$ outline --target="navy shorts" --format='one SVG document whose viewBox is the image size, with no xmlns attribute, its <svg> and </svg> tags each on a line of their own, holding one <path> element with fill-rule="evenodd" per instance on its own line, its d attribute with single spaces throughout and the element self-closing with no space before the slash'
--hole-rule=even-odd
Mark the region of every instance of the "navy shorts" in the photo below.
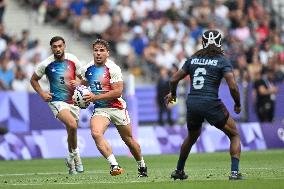
<svg viewBox="0 0 284 189">
<path fill-rule="evenodd" d="M 220 129 L 224 127 L 229 117 L 229 113 L 227 109 L 221 100 L 219 99 L 201 97 L 188 97 L 187 102 L 186 100 L 187 108 L 187 124 L 188 130 L 196 130 L 200 129 L 205 119 L 212 125 Z"/>
</svg>

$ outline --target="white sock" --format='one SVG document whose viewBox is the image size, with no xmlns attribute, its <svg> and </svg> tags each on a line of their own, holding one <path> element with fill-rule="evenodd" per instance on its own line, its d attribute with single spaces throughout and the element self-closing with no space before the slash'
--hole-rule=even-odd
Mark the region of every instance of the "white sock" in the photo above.
<svg viewBox="0 0 284 189">
<path fill-rule="evenodd" d="M 144 161 L 143 156 L 140 161 L 137 161 L 138 167 L 145 167 L 146 166 Z"/>
<path fill-rule="evenodd" d="M 79 156 L 79 151 L 78 147 L 75 149 L 71 149 L 71 152 L 69 152 L 69 157 L 73 158 L 74 156 L 78 154 Z"/>
<path fill-rule="evenodd" d="M 118 164 L 114 155 L 112 153 L 107 159 L 107 160 L 110 164 L 111 165 L 118 165 Z"/>
</svg>

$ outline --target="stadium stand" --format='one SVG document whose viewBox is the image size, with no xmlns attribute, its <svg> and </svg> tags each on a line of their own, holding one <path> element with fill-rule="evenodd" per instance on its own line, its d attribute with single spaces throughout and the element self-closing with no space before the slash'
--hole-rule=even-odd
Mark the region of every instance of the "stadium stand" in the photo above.
<svg viewBox="0 0 284 189">
<path fill-rule="evenodd" d="M 152 90 L 147 91 L 147 87 L 151 85 L 150 90 L 155 85 L 160 67 L 166 67 L 170 72 L 173 65 L 180 67 L 186 58 L 202 47 L 201 42 L 201 34 L 205 29 L 218 28 L 224 36 L 224 49 L 231 61 L 239 84 L 245 88 L 243 95 L 243 99 L 254 99 L 255 91 L 245 89 L 261 76 L 262 67 L 269 67 L 273 69 L 277 85 L 283 85 L 284 79 L 284 48 L 283 43 L 284 39 L 282 22 L 283 18 L 282 1 L 278 0 L 268 3 L 268 1 L 246 0 L 217 0 L 213 1 L 207 0 L 120 0 L 74 0 L 70 1 L 64 0 L 8 0 L 6 4 L 6 13 L 10 12 L 8 7 L 13 7 L 12 23 L 23 17 L 22 12 L 31 20 L 19 22 L 22 26 L 23 36 L 17 37 L 14 32 L 5 33 L 8 17 L 4 12 L 4 22 L 1 26 L 0 31 L 1 72 L 0 76 L 1 90 L 22 90 L 31 91 L 27 80 L 34 65 L 47 55 L 47 51 L 41 49 L 48 44 L 46 40 L 50 38 L 50 34 L 58 32 L 69 36 L 67 42 L 72 51 L 85 61 L 89 61 L 90 52 L 80 49 L 88 49 L 91 41 L 99 36 L 110 41 L 115 60 L 123 67 L 125 72 L 134 73 L 138 82 L 137 94 L 140 107 L 148 107 L 140 110 L 139 117 L 146 122 L 156 122 L 156 106 L 147 106 L 152 102 L 143 100 L 153 98 L 155 94 Z M 247 108 L 254 105 L 245 103 Z M 37 27 L 37 32 L 29 30 Z M 146 94 L 152 96 L 148 98 L 142 95 Z M 278 98 L 282 98 L 283 94 L 278 94 Z M 148 83 L 144 90 L 143 83 Z M 8 71 L 3 72 L 4 65 Z M 21 6 L 17 10 L 13 8 Z"/>
</svg>

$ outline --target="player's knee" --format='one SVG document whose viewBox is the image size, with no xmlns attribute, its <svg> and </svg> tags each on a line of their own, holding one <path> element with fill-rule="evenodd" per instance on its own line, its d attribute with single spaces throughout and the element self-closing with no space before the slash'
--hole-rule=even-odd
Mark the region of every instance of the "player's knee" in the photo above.
<svg viewBox="0 0 284 189">
<path fill-rule="evenodd" d="M 127 146 L 132 145 L 134 142 L 135 144 L 135 141 L 133 137 L 131 136 L 125 136 L 123 137 L 122 138 L 122 139 L 125 143 Z"/>
<path fill-rule="evenodd" d="M 103 133 L 100 132 L 95 130 L 92 130 L 91 134 L 94 139 L 96 140 L 102 137 L 103 137 Z"/>
<path fill-rule="evenodd" d="M 77 124 L 76 120 L 69 120 L 67 123 L 67 127 L 69 127 L 71 129 L 77 129 Z"/>
</svg>

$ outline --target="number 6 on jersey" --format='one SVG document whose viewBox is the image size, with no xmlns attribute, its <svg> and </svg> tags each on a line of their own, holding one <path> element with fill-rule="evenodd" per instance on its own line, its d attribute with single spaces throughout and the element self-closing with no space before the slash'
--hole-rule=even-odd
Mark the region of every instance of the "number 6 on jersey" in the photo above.
<svg viewBox="0 0 284 189">
<path fill-rule="evenodd" d="M 202 75 L 206 75 L 206 70 L 207 69 L 203 68 L 198 67 L 195 71 L 194 73 L 193 80 L 193 85 L 194 89 L 201 89 L 203 87 L 205 79 L 204 78 Z"/>
</svg>

